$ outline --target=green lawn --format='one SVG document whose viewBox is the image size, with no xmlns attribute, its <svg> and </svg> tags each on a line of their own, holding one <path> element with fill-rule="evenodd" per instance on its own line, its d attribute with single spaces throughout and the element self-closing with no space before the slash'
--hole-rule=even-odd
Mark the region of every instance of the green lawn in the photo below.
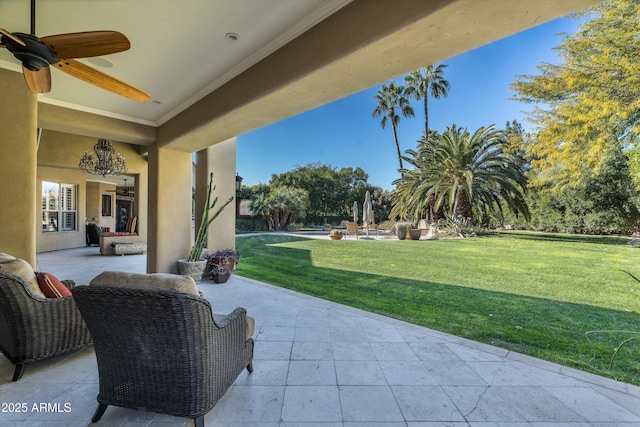
<svg viewBox="0 0 640 427">
<path fill-rule="evenodd" d="M 510 232 L 492 236 L 463 239 L 445 239 L 429 241 L 365 240 L 318 240 L 276 235 L 261 235 L 237 238 L 236 247 L 243 255 L 236 274 L 398 319 L 501 347 L 634 384 L 640 384 L 640 340 L 634 340 L 623 346 L 609 370 L 609 363 L 617 344 L 634 334 L 601 333 L 585 338 L 585 332 L 597 330 L 640 331 L 640 284 L 620 270 L 625 270 L 640 278 L 640 248 L 629 247 L 623 238 Z"/>
</svg>

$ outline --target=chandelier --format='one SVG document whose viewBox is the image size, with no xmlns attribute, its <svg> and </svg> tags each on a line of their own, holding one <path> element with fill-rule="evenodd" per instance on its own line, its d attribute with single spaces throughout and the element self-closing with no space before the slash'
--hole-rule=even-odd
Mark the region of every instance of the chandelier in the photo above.
<svg viewBox="0 0 640 427">
<path fill-rule="evenodd" d="M 119 175 L 127 172 L 128 169 L 124 158 L 118 153 L 114 159 L 115 150 L 108 139 L 99 139 L 97 144 L 93 147 L 96 157 L 95 163 L 93 158 L 93 154 L 85 153 L 80 161 L 79 166 L 80 170 L 84 171 L 91 174 L 106 176 L 109 175 Z"/>
</svg>

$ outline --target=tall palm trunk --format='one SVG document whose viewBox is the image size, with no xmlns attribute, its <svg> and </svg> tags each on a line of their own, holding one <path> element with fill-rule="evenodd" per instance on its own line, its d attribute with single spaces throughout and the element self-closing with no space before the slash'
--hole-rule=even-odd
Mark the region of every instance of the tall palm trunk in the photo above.
<svg viewBox="0 0 640 427">
<path fill-rule="evenodd" d="M 428 97 L 426 94 L 423 98 L 424 107 L 425 119 L 425 138 L 428 138 L 429 134 L 428 114 Z"/>
<path fill-rule="evenodd" d="M 464 218 L 468 218 L 473 219 L 473 210 L 467 192 L 463 187 L 458 193 L 455 212 L 456 215 L 460 215 Z"/>
<path fill-rule="evenodd" d="M 403 165 L 402 161 L 401 152 L 399 145 L 395 123 L 392 120 L 392 127 L 394 138 L 394 140 L 397 152 L 399 163 L 399 168 L 403 170 Z"/>
</svg>

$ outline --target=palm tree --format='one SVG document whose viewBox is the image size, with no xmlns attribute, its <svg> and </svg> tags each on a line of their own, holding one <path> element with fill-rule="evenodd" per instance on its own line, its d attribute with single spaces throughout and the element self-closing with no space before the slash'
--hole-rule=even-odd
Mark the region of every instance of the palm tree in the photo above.
<svg viewBox="0 0 640 427">
<path fill-rule="evenodd" d="M 434 99 L 438 99 L 442 96 L 447 97 L 450 83 L 443 78 L 444 69 L 449 65 L 441 64 L 436 66 L 433 64 L 410 73 L 405 77 L 406 91 L 407 95 L 418 100 L 422 99 L 424 104 L 425 122 L 425 135 L 428 135 L 429 128 L 428 123 L 428 95 L 430 94 Z"/>
<path fill-rule="evenodd" d="M 440 135 L 433 133 L 419 141 L 417 150 L 407 150 L 405 160 L 414 167 L 410 170 L 402 170 L 402 177 L 394 182 L 396 188 L 391 196 L 394 204 L 390 216 L 397 218 L 424 218 L 429 210 L 429 200 L 433 200 L 433 208 L 437 211 L 443 207 L 449 216 L 461 215 L 465 218 L 480 219 L 485 215 L 497 209 L 501 211 L 503 202 L 516 214 L 523 214 L 526 219 L 530 218 L 529 210 L 524 198 L 527 182 L 522 165 L 517 157 L 508 151 L 508 143 L 504 132 L 494 130 L 494 126 L 481 127 L 472 135 L 465 129 L 459 128 L 455 124 L 450 126 Z"/>
<path fill-rule="evenodd" d="M 305 213 L 305 209 L 308 201 L 308 194 L 306 190 L 291 187 L 279 186 L 271 188 L 268 194 L 264 193 L 256 194 L 252 199 L 251 208 L 254 216 L 261 217 L 267 221 L 269 227 L 269 231 L 282 231 L 297 217 L 304 217 Z"/>
<path fill-rule="evenodd" d="M 414 113 L 413 109 L 410 105 L 405 93 L 405 88 L 402 86 L 396 86 L 395 82 L 390 82 L 388 86 L 383 85 L 374 97 L 377 103 L 376 107 L 372 113 L 373 117 L 377 117 L 382 115 L 381 126 L 384 130 L 388 119 L 391 124 L 399 162 L 399 168 L 403 170 L 402 157 L 397 135 L 397 126 L 400 120 L 400 116 L 396 112 L 396 108 L 400 108 L 400 114 L 405 117 L 413 117 Z"/>
</svg>

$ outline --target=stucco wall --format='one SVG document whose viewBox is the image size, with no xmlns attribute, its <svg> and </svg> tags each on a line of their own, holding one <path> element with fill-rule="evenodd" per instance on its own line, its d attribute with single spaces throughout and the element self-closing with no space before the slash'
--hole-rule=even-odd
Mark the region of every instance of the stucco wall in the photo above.
<svg viewBox="0 0 640 427">
<path fill-rule="evenodd" d="M 35 196 L 37 201 L 37 206 L 41 206 L 41 197 L 42 181 L 50 181 L 60 183 L 78 185 L 77 199 L 78 197 L 77 214 L 77 231 L 44 232 L 42 229 L 42 220 L 39 214 L 34 225 L 36 228 L 36 251 L 41 252 L 85 246 L 86 244 L 85 238 L 86 196 L 86 191 L 85 174 L 77 169 L 54 168 L 50 167 L 38 167 L 37 184 L 36 188 L 39 190 Z"/>
<path fill-rule="evenodd" d="M 92 183 L 87 187 L 87 178 L 99 180 L 100 176 L 89 175 L 79 170 L 78 165 L 80 159 L 85 152 L 93 152 L 93 147 L 98 141 L 94 138 L 43 129 L 38 150 L 38 175 L 36 185 L 36 196 L 37 206 L 40 206 L 40 194 L 43 180 L 78 185 L 78 230 L 73 232 L 43 233 L 41 229 L 41 216 L 37 214 L 36 225 L 36 252 L 40 252 L 84 246 L 86 242 L 85 236 L 86 222 L 96 222 L 103 227 L 115 227 L 115 217 L 107 218 L 101 216 L 101 194 L 112 194 L 113 212 L 115 212 L 115 193 L 106 193 L 106 189 L 115 189 L 113 185 L 101 183 Z M 147 190 L 148 182 L 147 159 L 138 153 L 138 146 L 112 141 L 112 145 L 126 160 L 129 169 L 127 174 L 135 176 L 136 186 L 136 199 L 133 212 L 138 216 L 138 232 L 144 240 L 147 236 L 147 215 L 148 205 Z M 93 193 L 89 196 L 87 189 Z M 99 218 L 98 222 L 92 219 Z"/>
<path fill-rule="evenodd" d="M 86 184 L 86 210 L 87 222 L 96 224 L 101 227 L 108 227 L 111 231 L 115 231 L 116 223 L 116 212 L 115 208 L 116 200 L 116 185 L 111 183 L 92 181 L 88 181 Z M 110 209 L 106 210 L 112 214 L 109 216 L 103 216 L 103 195 L 109 195 L 111 198 Z"/>
<path fill-rule="evenodd" d="M 33 214 L 37 208 L 33 195 L 36 191 L 36 126 L 37 116 L 36 112 L 37 98 L 28 91 L 21 74 L 0 69 L 0 252 L 5 252 L 27 261 L 35 266 L 36 231 L 32 226 L 34 219 Z"/>
<path fill-rule="evenodd" d="M 209 172 L 213 172 L 214 185 L 217 186 L 213 197 L 218 197 L 218 203 L 212 213 L 232 196 L 234 199 L 220 214 L 210 226 L 207 242 L 206 251 L 213 252 L 230 248 L 235 249 L 235 220 L 236 214 L 235 199 L 236 154 L 236 138 L 232 138 L 209 147 L 197 153 L 196 166 L 196 225 L 200 224 L 203 209 L 205 202 L 209 176 Z"/>
</svg>

